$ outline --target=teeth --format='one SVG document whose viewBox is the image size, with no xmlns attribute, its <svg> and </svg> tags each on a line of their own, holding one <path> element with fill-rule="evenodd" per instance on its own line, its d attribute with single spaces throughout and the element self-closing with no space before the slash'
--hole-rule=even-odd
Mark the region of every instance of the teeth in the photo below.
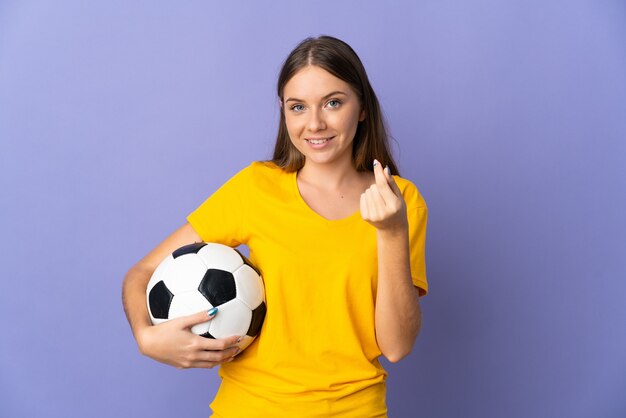
<svg viewBox="0 0 626 418">
<path fill-rule="evenodd" d="M 328 141 L 328 139 L 322 139 L 318 140 L 310 139 L 308 141 L 313 144 L 320 144 L 324 143 Z"/>
</svg>

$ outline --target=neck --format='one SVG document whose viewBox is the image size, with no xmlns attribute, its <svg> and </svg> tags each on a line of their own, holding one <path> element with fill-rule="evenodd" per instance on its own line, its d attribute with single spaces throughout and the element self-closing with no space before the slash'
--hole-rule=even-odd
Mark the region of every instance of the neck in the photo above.
<svg viewBox="0 0 626 418">
<path fill-rule="evenodd" d="M 298 173 L 299 179 L 317 188 L 332 191 L 340 190 L 352 183 L 359 178 L 359 174 L 353 165 L 351 159 L 344 162 L 338 162 L 326 164 L 318 164 L 306 162 L 302 169 Z"/>
</svg>

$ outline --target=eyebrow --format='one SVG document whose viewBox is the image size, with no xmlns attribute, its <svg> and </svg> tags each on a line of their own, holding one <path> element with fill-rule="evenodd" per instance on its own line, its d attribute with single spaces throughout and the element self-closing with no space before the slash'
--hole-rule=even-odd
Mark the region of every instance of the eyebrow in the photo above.
<svg viewBox="0 0 626 418">
<path fill-rule="evenodd" d="M 341 94 L 348 96 L 347 95 L 345 92 L 339 91 L 334 91 L 324 96 L 322 99 L 326 99 L 334 95 Z M 301 102 L 305 101 L 297 98 L 289 98 L 284 102 L 286 103 L 290 101 L 295 101 Z"/>
</svg>

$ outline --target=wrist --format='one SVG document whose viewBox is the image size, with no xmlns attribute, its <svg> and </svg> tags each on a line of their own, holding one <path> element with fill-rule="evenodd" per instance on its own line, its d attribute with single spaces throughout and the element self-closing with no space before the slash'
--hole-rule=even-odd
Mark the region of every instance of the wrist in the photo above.
<svg viewBox="0 0 626 418">
<path fill-rule="evenodd" d="M 137 343 L 140 352 L 144 354 L 146 347 L 150 345 L 148 339 L 149 341 L 149 332 L 145 332 L 151 328 L 151 325 L 142 325 L 140 326 L 136 326 L 133 331 L 135 339 Z"/>
<path fill-rule="evenodd" d="M 401 238 L 403 239 L 408 237 L 408 224 L 405 222 L 385 228 L 381 228 L 377 229 L 377 234 L 379 238 L 387 240 L 388 239 L 397 239 Z"/>
</svg>

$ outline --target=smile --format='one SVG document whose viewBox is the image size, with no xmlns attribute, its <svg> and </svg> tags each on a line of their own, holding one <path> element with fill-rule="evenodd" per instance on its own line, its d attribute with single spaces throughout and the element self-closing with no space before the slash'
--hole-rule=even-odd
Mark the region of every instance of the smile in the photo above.
<svg viewBox="0 0 626 418">
<path fill-rule="evenodd" d="M 323 144 L 333 139 L 335 137 L 331 137 L 327 138 L 323 138 L 315 139 L 312 138 L 308 139 L 304 139 L 308 142 L 314 145 L 318 145 Z"/>
</svg>

